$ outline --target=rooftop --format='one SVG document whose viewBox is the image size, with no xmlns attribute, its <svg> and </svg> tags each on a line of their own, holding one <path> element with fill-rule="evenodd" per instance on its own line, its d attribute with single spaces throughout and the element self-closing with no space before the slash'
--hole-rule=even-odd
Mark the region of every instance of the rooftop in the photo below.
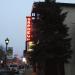
<svg viewBox="0 0 75 75">
<path fill-rule="evenodd" d="M 74 7 L 75 7 L 75 4 L 73 3 L 57 3 L 58 5 L 63 6 Z"/>
</svg>

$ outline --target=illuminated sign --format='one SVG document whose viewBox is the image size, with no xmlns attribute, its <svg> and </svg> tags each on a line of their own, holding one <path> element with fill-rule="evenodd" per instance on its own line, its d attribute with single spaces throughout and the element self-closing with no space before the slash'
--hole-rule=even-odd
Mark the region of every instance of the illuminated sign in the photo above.
<svg viewBox="0 0 75 75">
<path fill-rule="evenodd" d="M 28 44 L 28 50 L 26 50 L 30 52 L 31 50 L 32 52 L 35 45 L 33 41 L 29 41 Z"/>
<path fill-rule="evenodd" d="M 26 32 L 26 41 L 30 41 L 31 39 L 31 24 L 32 26 L 31 18 L 32 20 L 31 16 L 27 16 L 26 19 L 27 19 Z"/>
</svg>

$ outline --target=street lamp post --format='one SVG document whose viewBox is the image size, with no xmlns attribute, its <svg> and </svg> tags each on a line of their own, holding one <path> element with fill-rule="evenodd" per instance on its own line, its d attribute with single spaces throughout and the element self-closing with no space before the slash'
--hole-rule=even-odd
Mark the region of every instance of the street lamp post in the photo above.
<svg viewBox="0 0 75 75">
<path fill-rule="evenodd" d="M 7 48 L 9 41 L 9 39 L 7 37 L 5 40 L 6 47 L 5 56 L 5 65 L 6 67 L 7 59 Z"/>
<path fill-rule="evenodd" d="M 26 73 L 27 65 L 27 60 L 24 56 L 22 59 L 22 61 L 24 66 L 24 70 L 25 72 L 23 73 Z"/>
</svg>

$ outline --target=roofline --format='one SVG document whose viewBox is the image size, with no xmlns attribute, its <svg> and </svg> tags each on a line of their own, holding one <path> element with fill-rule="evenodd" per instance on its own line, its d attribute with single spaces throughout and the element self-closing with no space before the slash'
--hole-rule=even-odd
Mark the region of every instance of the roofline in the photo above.
<svg viewBox="0 0 75 75">
<path fill-rule="evenodd" d="M 71 3 L 62 3 L 56 2 L 57 5 L 63 6 L 74 7 L 75 7 L 75 4 Z"/>
<path fill-rule="evenodd" d="M 75 7 L 75 3 L 65 3 L 59 2 L 55 2 L 57 5 L 62 6 L 74 7 Z M 33 5 L 34 3 L 38 3 L 40 2 L 34 2 Z M 45 2 L 41 2 L 40 3 L 44 3 Z"/>
</svg>

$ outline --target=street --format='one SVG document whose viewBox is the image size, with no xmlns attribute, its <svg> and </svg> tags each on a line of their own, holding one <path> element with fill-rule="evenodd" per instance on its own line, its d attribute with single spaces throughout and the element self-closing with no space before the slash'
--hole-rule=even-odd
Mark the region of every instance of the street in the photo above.
<svg viewBox="0 0 75 75">
<path fill-rule="evenodd" d="M 24 73 L 16 73 L 8 71 L 2 70 L 0 70 L 0 75 L 32 75 L 32 68 L 28 68 L 27 70 L 26 68 Z"/>
</svg>

